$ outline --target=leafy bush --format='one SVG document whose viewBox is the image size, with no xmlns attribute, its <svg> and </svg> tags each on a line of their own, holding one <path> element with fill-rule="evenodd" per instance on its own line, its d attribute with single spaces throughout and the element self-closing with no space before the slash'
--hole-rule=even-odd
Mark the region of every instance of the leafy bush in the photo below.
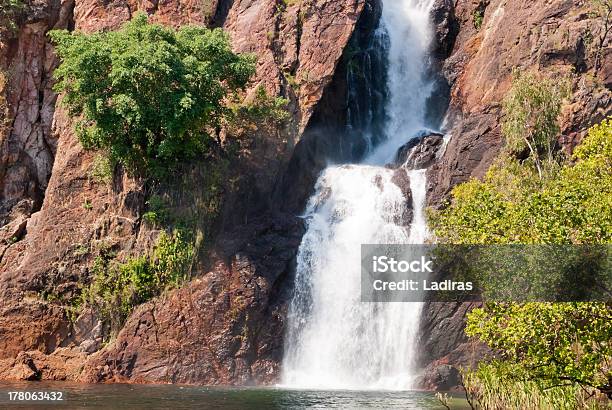
<svg viewBox="0 0 612 410">
<path fill-rule="evenodd" d="M 541 182 L 530 168 L 522 166 L 515 160 L 503 157 L 489 171 L 483 181 L 473 180 L 458 186 L 453 190 L 453 203 L 442 211 L 430 213 L 430 222 L 440 242 L 460 244 L 503 244 L 512 243 L 533 244 L 612 243 L 612 121 L 608 120 L 592 128 L 582 145 L 577 148 L 575 154 L 576 165 L 564 165 L 553 177 Z"/>
<path fill-rule="evenodd" d="M 73 115 L 82 116 L 76 127 L 77 135 L 85 148 L 108 150 L 113 159 L 134 169 L 162 172 L 176 162 L 196 156 L 206 151 L 228 110 L 223 103 L 226 98 L 245 86 L 254 72 L 254 57 L 246 55 L 237 55 L 232 52 L 228 37 L 221 29 L 210 30 L 192 26 L 182 27 L 178 31 L 148 22 L 145 14 L 138 14 L 119 31 L 90 34 L 70 33 L 64 30 L 49 33 L 62 62 L 54 74 L 58 80 L 55 90 L 66 93 L 63 102 Z"/>
<path fill-rule="evenodd" d="M 151 225 L 156 226 L 162 224 L 166 221 L 168 217 L 168 212 L 164 200 L 161 196 L 153 194 L 149 199 L 147 203 L 148 210 L 143 214 L 143 219 Z"/>
<path fill-rule="evenodd" d="M 475 309 L 470 313 L 466 330 L 468 336 L 476 337 L 500 353 L 506 363 L 510 363 L 521 370 L 525 380 L 538 380 L 544 388 L 572 383 L 597 389 L 604 393 L 612 395 L 612 369 L 608 366 L 612 361 L 612 309 L 604 303 L 559 303 L 555 304 L 535 303 L 520 304 L 488 304 L 485 308 Z"/>
<path fill-rule="evenodd" d="M 587 137 L 574 153 L 575 164 L 565 164 L 546 179 L 540 180 L 534 169 L 523 165 L 510 158 L 503 158 L 491 168 L 483 181 L 472 180 L 453 189 L 453 201 L 446 209 L 430 213 L 431 225 L 439 241 L 445 243 L 470 244 L 612 244 L 612 121 L 607 120 L 591 128 Z M 558 304 L 534 303 L 530 304 L 489 304 L 483 309 L 477 309 L 468 315 L 467 333 L 481 340 L 499 352 L 506 363 L 521 369 L 522 380 L 538 382 L 530 385 L 546 388 L 562 383 L 595 389 L 612 396 L 612 346 L 612 307 L 607 303 L 574 303 Z"/>
<path fill-rule="evenodd" d="M 481 9 L 477 9 L 473 11 L 472 16 L 473 23 L 474 27 L 479 31 L 481 27 L 484 19 L 484 13 Z"/>
<path fill-rule="evenodd" d="M 112 160 L 106 155 L 101 153 L 96 155 L 93 161 L 89 174 L 92 179 L 97 182 L 104 184 L 109 184 L 112 182 L 114 173 L 114 165 Z"/>
<path fill-rule="evenodd" d="M 502 124 L 502 130 L 506 139 L 507 149 L 516 154 L 528 149 L 529 156 L 538 171 L 539 177 L 543 177 L 545 164 L 551 166 L 554 162 L 554 148 L 559 130 L 558 118 L 560 114 L 563 100 L 569 93 L 569 86 L 566 80 L 555 81 L 538 76 L 532 73 L 524 73 L 515 69 L 512 87 L 504 99 L 503 104 L 504 118 Z"/>
<path fill-rule="evenodd" d="M 232 106 L 232 114 L 230 121 L 231 128 L 256 129 L 262 125 L 265 127 L 277 127 L 287 121 L 290 115 L 286 108 L 290 100 L 280 97 L 275 97 L 269 96 L 263 87 L 259 86 L 255 91 L 252 99 Z M 236 129 L 234 132 L 239 133 Z"/>
<path fill-rule="evenodd" d="M 165 289 L 179 286 L 183 282 L 188 279 L 195 251 L 191 242 L 185 233 L 177 231 L 170 235 L 164 232 L 160 235 L 151 255 L 133 258 L 121 263 L 104 255 L 97 257 L 91 269 L 92 277 L 92 283 L 82 292 L 82 301 L 96 310 L 104 321 L 110 326 L 112 333 L 116 333 L 120 330 L 128 316 L 135 307 L 162 293 Z"/>
</svg>

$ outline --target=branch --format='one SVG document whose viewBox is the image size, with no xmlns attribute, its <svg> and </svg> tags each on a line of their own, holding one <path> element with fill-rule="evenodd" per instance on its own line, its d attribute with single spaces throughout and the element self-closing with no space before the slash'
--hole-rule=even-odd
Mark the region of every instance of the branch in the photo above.
<svg viewBox="0 0 612 410">
<path fill-rule="evenodd" d="M 476 408 L 474 405 L 463 380 L 463 375 L 461 375 L 461 378 L 460 383 L 465 393 L 466 400 L 472 410 L 476 410 Z"/>
<path fill-rule="evenodd" d="M 528 147 L 534 158 L 534 159 L 539 176 L 540 180 L 542 180 L 542 170 L 541 170 L 539 158 L 537 153 L 534 149 L 530 143 L 528 138 L 527 137 L 523 137 Z"/>
</svg>

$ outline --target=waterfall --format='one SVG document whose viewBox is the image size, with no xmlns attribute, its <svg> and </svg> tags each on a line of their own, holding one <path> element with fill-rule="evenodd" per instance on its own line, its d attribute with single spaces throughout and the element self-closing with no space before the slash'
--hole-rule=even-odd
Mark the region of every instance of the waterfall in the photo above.
<svg viewBox="0 0 612 410">
<path fill-rule="evenodd" d="M 373 141 L 385 140 L 369 152 L 361 164 L 330 166 L 322 172 L 315 186 L 315 192 L 308 202 L 305 213 L 307 228 L 298 252 L 294 295 L 289 308 L 285 355 L 282 364 L 282 383 L 290 387 L 335 389 L 407 389 L 412 387 L 415 371 L 415 343 L 421 308 L 421 303 L 364 303 L 360 301 L 361 244 L 386 244 L 423 243 L 427 238 L 427 227 L 424 215 L 426 184 L 425 170 L 409 170 L 413 217 L 409 227 L 403 219 L 409 205 L 400 187 L 392 181 L 395 170 L 384 166 L 394 158 L 397 149 L 425 127 L 426 101 L 433 87 L 427 79 L 428 53 L 431 37 L 429 13 L 433 0 L 384 0 L 380 30 L 384 30 L 388 38 L 388 50 L 386 120 L 383 137 L 373 136 Z"/>
</svg>

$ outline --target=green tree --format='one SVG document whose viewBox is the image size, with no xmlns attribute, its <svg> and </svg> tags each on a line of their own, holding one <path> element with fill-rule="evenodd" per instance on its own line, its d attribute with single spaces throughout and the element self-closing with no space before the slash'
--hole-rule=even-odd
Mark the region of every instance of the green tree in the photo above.
<svg viewBox="0 0 612 410">
<path fill-rule="evenodd" d="M 465 244 L 569 244 L 573 243 L 602 244 L 612 243 L 612 120 L 607 120 L 591 129 L 587 138 L 574 152 L 575 164 L 565 164 L 553 177 L 541 182 L 531 168 L 522 165 L 512 158 L 502 157 L 491 167 L 483 181 L 473 179 L 454 188 L 452 204 L 443 210 L 430 214 L 431 224 L 439 240 L 444 243 Z"/>
<path fill-rule="evenodd" d="M 232 52 L 228 36 L 220 29 L 211 30 L 192 26 L 182 27 L 178 31 L 148 22 L 145 14 L 138 14 L 118 31 L 89 34 L 54 31 L 50 34 L 62 63 L 54 73 L 57 79 L 56 90 L 65 93 L 63 101 L 73 115 L 81 116 L 76 125 L 77 135 L 85 148 L 107 150 L 113 159 L 133 169 L 147 171 L 162 171 L 178 161 L 206 152 L 228 111 L 224 102 L 245 86 L 254 72 L 254 56 L 238 55 Z"/>
<path fill-rule="evenodd" d="M 506 149 L 513 153 L 519 153 L 527 149 L 529 153 L 529 158 L 535 166 L 541 179 L 543 178 L 546 166 L 554 165 L 554 150 L 557 136 L 559 132 L 558 118 L 560 114 L 563 100 L 569 94 L 569 87 L 566 80 L 555 82 L 532 73 L 528 73 L 515 70 L 513 74 L 513 84 L 503 101 L 503 108 L 504 116 L 502 124 L 502 131 L 506 139 Z"/>
<path fill-rule="evenodd" d="M 517 364 L 526 371 L 524 378 L 528 380 L 542 380 L 544 388 L 572 383 L 595 388 L 612 398 L 612 308 L 604 303 L 548 303 L 502 304 L 487 304 L 485 308 L 475 309 L 470 313 L 466 331 L 467 335 L 476 337 L 500 353 L 501 357 L 508 363 Z"/>
</svg>

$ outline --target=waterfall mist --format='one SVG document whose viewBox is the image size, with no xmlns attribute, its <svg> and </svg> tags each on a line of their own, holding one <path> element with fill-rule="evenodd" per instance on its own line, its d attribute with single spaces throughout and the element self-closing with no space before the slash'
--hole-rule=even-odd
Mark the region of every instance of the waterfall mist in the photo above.
<svg viewBox="0 0 612 410">
<path fill-rule="evenodd" d="M 371 147 L 362 164 L 331 166 L 324 170 L 318 180 L 305 212 L 307 229 L 299 249 L 294 296 L 289 309 L 285 355 L 283 361 L 282 383 L 291 387 L 333 389 L 407 389 L 412 387 L 415 374 L 415 343 L 421 308 L 421 303 L 361 303 L 360 298 L 361 244 L 384 244 L 423 243 L 428 235 L 424 214 L 426 183 L 425 170 L 409 170 L 413 217 L 409 224 L 403 220 L 409 205 L 400 187 L 392 181 L 395 170 L 383 166 L 394 159 L 398 148 L 425 127 L 426 102 L 433 89 L 427 74 L 429 49 L 432 37 L 429 13 L 433 0 L 384 0 L 380 29 L 388 38 L 388 50 L 386 118 L 383 136 L 373 135 Z"/>
</svg>

